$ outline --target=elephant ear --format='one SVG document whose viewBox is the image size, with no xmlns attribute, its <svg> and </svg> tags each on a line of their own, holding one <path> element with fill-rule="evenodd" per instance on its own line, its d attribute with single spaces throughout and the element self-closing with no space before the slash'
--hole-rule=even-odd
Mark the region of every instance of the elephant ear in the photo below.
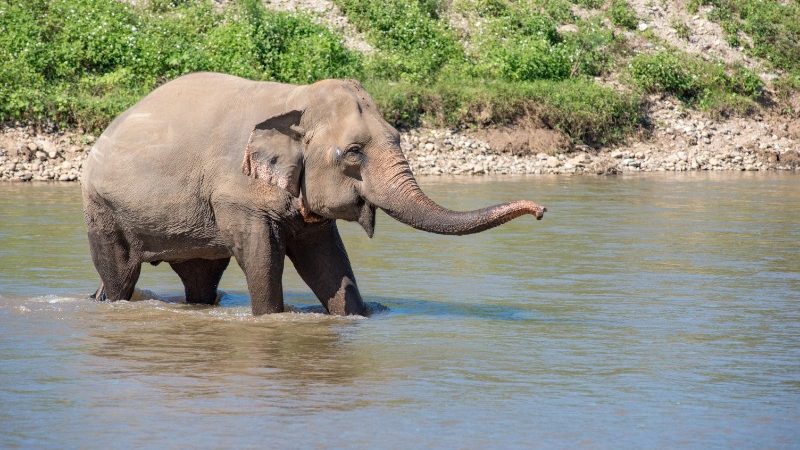
<svg viewBox="0 0 800 450">
<path fill-rule="evenodd" d="M 272 117 L 256 125 L 250 134 L 245 150 L 242 172 L 247 176 L 264 180 L 287 191 L 297 198 L 300 194 L 300 179 L 303 168 L 303 139 L 305 132 L 298 126 L 303 112 L 294 110 L 287 113 Z"/>
</svg>

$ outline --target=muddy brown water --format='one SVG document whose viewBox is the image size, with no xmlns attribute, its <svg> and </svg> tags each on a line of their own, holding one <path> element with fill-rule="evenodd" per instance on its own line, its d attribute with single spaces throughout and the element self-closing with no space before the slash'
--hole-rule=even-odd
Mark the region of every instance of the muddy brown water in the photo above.
<svg viewBox="0 0 800 450">
<path fill-rule="evenodd" d="M 362 292 L 368 301 L 390 308 L 369 319 L 335 318 L 313 312 L 316 301 L 291 268 L 284 277 L 288 301 L 298 312 L 251 318 L 242 272 L 232 263 L 221 284 L 225 294 L 219 307 L 194 307 L 180 303 L 180 282 L 166 265 L 143 268 L 141 302 L 96 303 L 84 297 L 98 285 L 88 254 L 77 184 L 0 184 L 0 448 L 592 448 L 797 448 L 800 444 L 800 175 L 727 173 L 612 177 L 422 178 L 421 183 L 434 199 L 459 210 L 511 199 L 530 197 L 551 210 L 540 223 L 527 217 L 474 237 L 441 237 L 418 232 L 380 215 L 374 240 L 350 223 L 341 226 Z"/>
</svg>

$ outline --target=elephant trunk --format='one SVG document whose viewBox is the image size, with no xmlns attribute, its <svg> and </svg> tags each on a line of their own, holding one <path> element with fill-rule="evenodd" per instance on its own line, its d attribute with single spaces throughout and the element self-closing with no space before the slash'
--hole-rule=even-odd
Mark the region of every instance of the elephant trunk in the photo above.
<svg viewBox="0 0 800 450">
<path fill-rule="evenodd" d="M 420 230 L 444 235 L 463 235 L 475 233 L 493 228 L 525 214 L 530 214 L 540 220 L 547 209 L 533 202 L 524 200 L 506 203 L 466 212 L 453 211 L 443 207 L 432 200 L 420 189 L 404 158 L 400 158 L 392 164 L 394 176 L 380 178 L 384 181 L 376 183 L 365 196 L 369 202 L 382 209 L 394 219 Z"/>
</svg>

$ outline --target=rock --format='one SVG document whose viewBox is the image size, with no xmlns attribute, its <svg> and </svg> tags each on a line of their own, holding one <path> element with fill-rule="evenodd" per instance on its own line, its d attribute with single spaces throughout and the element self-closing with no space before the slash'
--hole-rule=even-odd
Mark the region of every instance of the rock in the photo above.
<svg viewBox="0 0 800 450">
<path fill-rule="evenodd" d="M 583 167 L 586 163 L 590 162 L 583 156 L 578 156 L 568 160 L 570 161 L 566 162 L 574 167 Z"/>
<path fill-rule="evenodd" d="M 35 152 L 38 148 L 36 144 L 32 142 L 31 142 L 27 144 L 27 149 L 31 152 Z"/>
<path fill-rule="evenodd" d="M 641 162 L 635 159 L 629 159 L 631 158 L 623 160 L 623 165 L 626 166 L 636 168 L 638 169 L 641 165 Z"/>
<path fill-rule="evenodd" d="M 558 158 L 556 157 L 549 157 L 546 162 L 548 168 L 555 168 L 559 166 L 560 162 Z"/>
</svg>

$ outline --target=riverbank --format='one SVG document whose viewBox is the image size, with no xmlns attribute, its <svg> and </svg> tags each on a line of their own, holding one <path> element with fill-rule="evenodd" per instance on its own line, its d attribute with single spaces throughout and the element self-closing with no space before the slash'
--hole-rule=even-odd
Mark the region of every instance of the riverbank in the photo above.
<svg viewBox="0 0 800 450">
<path fill-rule="evenodd" d="M 724 119 L 713 119 L 702 113 L 684 108 L 675 99 L 653 99 L 648 115 L 653 118 L 650 129 L 620 145 L 598 149 L 569 143 L 566 137 L 548 129 L 502 127 L 471 131 L 417 129 L 402 134 L 401 145 L 416 174 L 438 175 L 443 174 L 612 174 L 630 172 L 685 171 L 697 170 L 716 171 L 742 171 L 797 170 L 800 166 L 800 122 L 787 116 L 773 115 L 757 115 Z"/>
<path fill-rule="evenodd" d="M 471 130 L 417 128 L 402 133 L 400 145 L 417 175 L 505 174 L 613 174 L 631 172 L 681 171 L 701 170 L 710 171 L 746 171 L 797 170 L 800 166 L 800 122 L 779 116 L 757 116 L 716 121 L 699 113 L 685 110 L 676 101 L 660 100 L 650 113 L 654 121 L 649 133 L 623 145 L 599 149 L 570 144 L 566 138 L 552 130 L 529 128 L 494 128 Z M 37 129 L 27 126 L 7 126 L 0 129 L 0 181 L 79 181 L 84 162 L 96 137 L 76 130 Z"/>
</svg>

